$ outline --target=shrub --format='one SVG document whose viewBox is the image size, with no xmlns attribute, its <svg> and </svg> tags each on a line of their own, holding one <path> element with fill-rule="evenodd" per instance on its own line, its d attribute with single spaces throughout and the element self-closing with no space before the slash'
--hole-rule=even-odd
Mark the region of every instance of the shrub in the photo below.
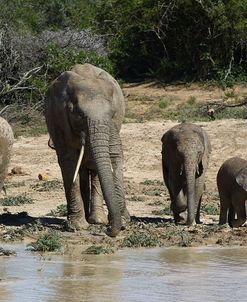
<svg viewBox="0 0 247 302">
<path fill-rule="evenodd" d="M 92 245 L 93 246 L 91 246 L 84 251 L 85 254 L 92 254 L 96 255 L 103 254 L 110 254 L 114 253 L 114 250 L 112 248 L 108 247 Z"/>
<path fill-rule="evenodd" d="M 23 195 L 1 198 L 0 200 L 0 204 L 4 206 L 19 206 L 25 204 L 32 204 L 33 202 L 32 198 L 29 197 L 25 194 L 21 194 Z"/>
<path fill-rule="evenodd" d="M 49 232 L 51 233 L 44 234 L 40 236 L 39 237 L 36 241 L 29 244 L 28 245 L 28 249 L 30 249 L 34 251 L 40 251 L 44 252 L 49 251 L 55 251 L 61 249 L 62 246 L 60 237 L 57 232 Z"/>
<path fill-rule="evenodd" d="M 160 240 L 155 236 L 143 234 L 139 233 L 141 234 L 132 234 L 129 236 L 124 238 L 122 245 L 122 247 L 152 247 L 159 246 L 160 244 Z"/>
</svg>

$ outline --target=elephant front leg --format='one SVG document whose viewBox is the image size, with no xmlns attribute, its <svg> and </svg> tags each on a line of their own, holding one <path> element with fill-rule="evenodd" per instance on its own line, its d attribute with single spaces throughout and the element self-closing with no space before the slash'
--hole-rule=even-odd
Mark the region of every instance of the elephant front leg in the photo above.
<svg viewBox="0 0 247 302">
<path fill-rule="evenodd" d="M 89 172 L 87 168 L 81 168 L 80 171 L 80 188 L 83 201 L 84 205 L 85 215 L 87 221 L 89 220 L 90 210 L 90 198 L 91 200 L 90 191 Z"/>
<path fill-rule="evenodd" d="M 182 188 L 177 194 L 176 194 L 174 199 L 172 199 L 171 205 L 171 209 L 173 213 L 175 223 L 178 224 L 185 224 L 186 222 L 186 212 L 185 212 L 187 207 L 186 203 L 186 199 Z"/>
<path fill-rule="evenodd" d="M 107 225 L 108 221 L 104 208 L 103 203 L 103 196 L 100 183 L 99 178 L 96 172 L 97 171 L 90 171 L 91 179 L 91 195 L 90 212 L 88 222 L 94 224 L 102 224 Z"/>
<path fill-rule="evenodd" d="M 84 206 L 81 194 L 80 187 L 80 175 L 78 174 L 73 184 L 73 178 L 76 165 L 78 156 L 75 152 L 75 154 L 66 156 L 63 155 L 59 156 L 59 162 L 63 178 L 65 192 L 67 203 L 67 208 L 68 212 L 67 217 L 67 224 L 68 230 L 74 231 L 75 230 L 87 229 L 88 225 L 85 216 Z"/>
</svg>

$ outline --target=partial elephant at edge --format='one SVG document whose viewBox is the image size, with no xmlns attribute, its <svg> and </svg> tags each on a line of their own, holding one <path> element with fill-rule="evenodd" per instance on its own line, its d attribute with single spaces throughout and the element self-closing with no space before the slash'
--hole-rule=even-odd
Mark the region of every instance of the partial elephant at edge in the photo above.
<svg viewBox="0 0 247 302">
<path fill-rule="evenodd" d="M 11 157 L 12 153 L 12 149 L 14 141 L 14 135 L 12 129 L 10 125 L 4 118 L 0 117 L 0 191 L 5 190 L 4 186 L 4 182 L 8 173 L 8 170 Z"/>
<path fill-rule="evenodd" d="M 239 227 L 243 225 L 246 221 L 246 213 L 245 202 L 247 199 L 247 161 L 239 157 L 233 157 L 226 160 L 221 166 L 217 174 L 217 184 L 220 200 L 220 209 L 219 224 L 222 225 L 227 223 L 232 227 Z M 235 217 L 237 214 L 237 218 Z"/>
</svg>

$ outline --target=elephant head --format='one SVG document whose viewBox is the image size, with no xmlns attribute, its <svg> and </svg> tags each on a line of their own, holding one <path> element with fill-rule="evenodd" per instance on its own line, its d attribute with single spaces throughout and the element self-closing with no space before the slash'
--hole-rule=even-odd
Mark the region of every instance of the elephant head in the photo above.
<svg viewBox="0 0 247 302">
<path fill-rule="evenodd" d="M 78 151 L 78 158 L 77 165 L 73 165 L 73 177 L 70 178 L 70 182 L 75 183 L 78 176 L 78 171 L 83 161 L 84 155 L 84 145 L 87 153 L 87 157 L 92 159 L 90 165 L 97 170 L 103 194 L 109 213 L 110 222 L 111 226 L 110 235 L 115 237 L 121 228 L 121 206 L 117 201 L 111 161 L 109 150 L 110 140 L 114 137 L 119 135 L 123 114 L 124 116 L 124 102 L 121 90 L 114 79 L 104 71 L 89 64 L 83 65 L 76 65 L 71 71 L 67 71 L 61 74 L 53 83 L 48 92 L 46 110 L 46 118 L 48 129 L 54 143 L 57 153 L 60 147 L 56 141 L 57 131 L 63 138 L 63 143 L 67 148 L 71 148 Z M 121 146 L 116 146 L 116 148 L 121 148 Z"/>
</svg>

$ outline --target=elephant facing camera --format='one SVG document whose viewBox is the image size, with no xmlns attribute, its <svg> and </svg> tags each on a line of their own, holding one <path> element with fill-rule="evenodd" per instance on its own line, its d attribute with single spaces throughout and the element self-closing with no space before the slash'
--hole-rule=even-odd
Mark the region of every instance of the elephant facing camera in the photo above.
<svg viewBox="0 0 247 302">
<path fill-rule="evenodd" d="M 116 80 L 105 71 L 90 64 L 77 64 L 69 71 L 63 72 L 50 86 L 47 93 L 45 105 L 45 114 L 47 126 L 51 140 L 56 151 L 58 162 L 61 169 L 67 203 L 68 213 L 67 221 L 68 229 L 73 230 L 87 229 L 88 223 L 101 224 L 109 224 L 108 236 L 117 236 L 121 229 L 125 227 L 123 221 L 130 222 L 130 216 L 126 207 L 123 180 L 123 153 L 120 132 L 125 110 L 124 98 L 120 87 Z M 108 220 L 103 201 L 105 202 L 110 220 Z"/>
<path fill-rule="evenodd" d="M 189 226 L 195 222 L 200 224 L 200 208 L 205 185 L 205 175 L 208 165 L 209 157 L 211 150 L 210 142 L 206 131 L 201 127 L 191 123 L 184 122 L 173 127 L 166 132 L 161 139 L 162 143 L 162 164 L 164 181 L 169 193 L 171 201 L 171 209 L 173 213 L 174 220 L 176 224 L 186 224 Z"/>
</svg>

